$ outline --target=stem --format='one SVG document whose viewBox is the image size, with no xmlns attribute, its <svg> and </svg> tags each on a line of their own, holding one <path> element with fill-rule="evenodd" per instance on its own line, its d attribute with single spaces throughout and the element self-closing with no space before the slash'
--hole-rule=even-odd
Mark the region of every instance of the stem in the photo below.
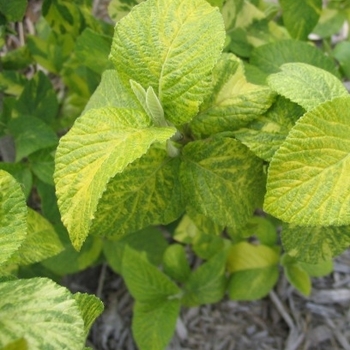
<svg viewBox="0 0 350 350">
<path fill-rule="evenodd" d="M 170 157 L 174 158 L 179 156 L 180 154 L 180 150 L 173 144 L 171 140 L 167 140 L 167 145 L 166 143 L 167 148 L 167 152 Z"/>
</svg>

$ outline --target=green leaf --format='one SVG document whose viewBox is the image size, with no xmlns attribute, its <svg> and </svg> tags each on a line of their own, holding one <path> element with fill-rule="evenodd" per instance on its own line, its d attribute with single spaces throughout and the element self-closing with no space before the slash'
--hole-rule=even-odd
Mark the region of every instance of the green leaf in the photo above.
<svg viewBox="0 0 350 350">
<path fill-rule="evenodd" d="M 323 102 L 330 101 L 337 97 L 348 96 L 348 92 L 341 82 L 333 75 L 328 72 L 304 63 L 289 63 L 281 66 L 281 72 L 273 74 L 268 78 L 268 83 L 271 88 L 279 94 L 297 103 L 305 109 L 309 111 L 316 107 Z"/>
<path fill-rule="evenodd" d="M 163 257 L 163 268 L 165 273 L 173 279 L 179 282 L 184 283 L 188 278 L 191 272 L 188 260 L 187 261 L 186 253 L 183 246 L 179 244 L 171 244 L 165 251 Z"/>
<path fill-rule="evenodd" d="M 21 115 L 18 117 L 13 119 L 9 121 L 8 127 L 9 131 L 14 138 L 15 142 L 16 150 L 16 161 L 18 161 L 37 151 L 41 149 L 48 148 L 52 146 L 57 146 L 58 138 L 53 129 L 40 119 L 38 118 L 26 115 Z"/>
<path fill-rule="evenodd" d="M 235 272 L 253 269 L 262 268 L 273 266 L 278 264 L 279 260 L 279 256 L 274 249 L 268 246 L 260 245 L 254 245 L 247 242 L 242 242 L 233 245 L 230 249 L 227 264 L 227 270 L 231 273 L 235 273 Z"/>
<path fill-rule="evenodd" d="M 167 224 L 177 219 L 183 212 L 183 201 L 180 183 L 178 178 L 180 163 L 180 158 L 170 158 L 167 154 L 165 150 L 155 148 L 150 149 L 148 153 L 128 166 L 123 172 L 113 177 L 109 182 L 105 191 L 100 199 L 95 213 L 90 232 L 91 234 L 100 235 L 110 238 L 120 237 L 126 234 L 142 229 L 151 225 L 162 224 Z M 134 149 L 135 145 L 133 142 L 132 146 Z M 114 210 L 117 206 L 118 211 Z"/>
<path fill-rule="evenodd" d="M 78 119 L 68 134 L 61 138 L 56 155 L 56 167 L 54 176 L 57 190 L 58 203 L 62 216 L 62 220 L 68 230 L 74 247 L 79 250 L 87 236 L 100 198 L 104 191 L 109 180 L 124 170 L 126 166 L 145 154 L 152 143 L 157 142 L 164 142 L 172 136 L 176 131 L 173 127 L 161 128 L 150 127 L 145 115 L 138 111 L 130 109 L 103 108 L 96 110 L 91 110 Z"/>
<path fill-rule="evenodd" d="M 95 32 L 87 27 L 77 39 L 75 48 L 74 52 L 81 65 L 83 65 L 89 68 L 96 73 L 101 74 L 105 69 L 111 65 L 108 60 L 108 56 L 110 48 L 112 41 L 110 37 L 105 35 L 100 34 Z"/>
<path fill-rule="evenodd" d="M 175 241 L 186 244 L 190 244 L 192 243 L 194 238 L 199 232 L 199 231 L 196 225 L 192 219 L 186 214 L 182 217 L 182 218 L 175 230 L 173 237 Z"/>
<path fill-rule="evenodd" d="M 320 18 L 316 26 L 313 30 L 312 33 L 316 34 L 322 38 L 329 38 L 333 35 L 335 35 L 340 32 L 346 18 L 346 11 L 340 11 L 333 9 L 327 8 L 323 8 Z"/>
<path fill-rule="evenodd" d="M 121 18 L 125 17 L 131 10 L 132 8 L 142 2 L 144 0 L 111 0 L 109 4 L 108 5 L 108 12 L 109 16 L 114 22 L 118 22 Z"/>
<path fill-rule="evenodd" d="M 0 0 L 0 13 L 2 13 L 6 18 L 9 22 L 14 22 L 21 21 L 24 17 L 27 6 L 27 0 L 13 0 L 9 1 L 5 0 Z"/>
<path fill-rule="evenodd" d="M 246 125 L 269 108 L 273 101 L 274 95 L 268 87 L 256 85 L 247 82 L 244 73 L 244 67 L 242 62 L 232 54 L 223 54 L 213 72 L 213 89 L 201 106 L 199 114 L 194 119 L 191 124 L 191 129 L 196 135 L 207 136 L 226 131 L 235 130 Z"/>
<path fill-rule="evenodd" d="M 153 227 L 149 227 L 140 231 L 125 235 L 120 239 L 115 241 L 109 240 L 105 240 L 103 250 L 108 263 L 113 270 L 121 275 L 122 269 L 122 262 L 124 251 L 127 245 L 136 251 L 140 252 L 145 252 L 149 262 L 157 266 L 162 262 L 163 255 L 168 245 L 168 243 L 161 232 L 157 229 Z"/>
<path fill-rule="evenodd" d="M 24 195 L 20 186 L 12 176 L 3 170 L 0 170 L 0 244 L 1 248 L 0 261 L 0 265 L 4 264 L 15 253 L 26 238 L 27 230 L 27 209 Z"/>
<path fill-rule="evenodd" d="M 236 140 L 225 138 L 213 138 L 207 140 L 191 142 L 184 147 L 182 156 L 183 160 L 181 167 L 180 176 L 184 191 L 183 191 L 187 205 L 195 211 L 208 217 L 219 225 L 234 227 L 244 226 L 258 204 L 264 190 L 264 176 L 262 172 L 262 162 L 253 156 L 248 149 Z"/>
<path fill-rule="evenodd" d="M 269 74 L 279 72 L 281 65 L 286 63 L 299 62 L 306 63 L 325 70 L 337 76 L 340 76 L 336 69 L 333 61 L 320 50 L 309 44 L 301 41 L 291 40 L 281 40 L 274 43 L 271 43 L 260 46 L 253 50 L 251 57 L 250 63 L 256 66 L 261 70 Z"/>
<path fill-rule="evenodd" d="M 328 260 L 326 261 L 320 262 L 316 264 L 311 264 L 303 262 L 298 261 L 298 265 L 305 271 L 307 272 L 310 277 L 323 277 L 329 275 L 333 270 L 333 262 L 332 260 Z"/>
<path fill-rule="evenodd" d="M 180 311 L 180 300 L 166 300 L 161 301 L 145 302 L 136 301 L 133 312 L 132 331 L 136 342 L 140 350 L 160 350 L 165 348 L 171 339 L 174 333 L 177 319 Z"/>
<path fill-rule="evenodd" d="M 101 300 L 95 296 L 84 293 L 77 293 L 73 294 L 81 313 L 81 315 L 84 321 L 84 325 L 85 337 L 87 337 L 90 329 L 94 322 L 97 317 L 103 312 L 104 306 Z"/>
<path fill-rule="evenodd" d="M 43 149 L 29 155 L 28 159 L 30 163 L 30 167 L 33 172 L 40 180 L 49 185 L 54 185 L 53 177 L 54 171 L 54 157 L 55 149 L 50 148 L 48 149 Z"/>
<path fill-rule="evenodd" d="M 194 0 L 185 4 L 180 0 L 149 0 L 132 9 L 129 15 L 118 22 L 113 40 L 110 58 L 127 84 L 131 78 L 146 88 L 153 86 L 163 107 L 166 119 L 175 125 L 179 125 L 189 122 L 196 114 L 205 94 L 210 85 L 210 76 L 214 65 L 218 59 L 224 44 L 225 35 L 223 21 L 218 9 L 212 7 L 206 2 L 202 0 Z"/>
<path fill-rule="evenodd" d="M 194 238 L 192 244 L 192 248 L 196 255 L 203 259 L 210 259 L 214 255 L 223 249 L 225 245 L 225 242 L 223 238 L 209 233 L 209 234 L 203 232 L 199 232 Z"/>
<path fill-rule="evenodd" d="M 281 96 L 278 96 L 275 103 L 272 106 L 264 115 L 259 116 L 246 127 L 238 130 L 234 132 L 235 137 L 250 149 L 255 155 L 264 160 L 271 161 L 274 154 L 284 141 L 297 119 L 303 115 L 305 111 L 302 107 L 288 100 Z"/>
<path fill-rule="evenodd" d="M 350 76 L 350 42 L 346 41 L 342 41 L 342 42 L 337 43 L 333 51 L 333 55 L 339 63 L 342 71 L 348 79 Z"/>
<path fill-rule="evenodd" d="M 244 235 L 247 237 L 251 237 L 253 236 L 257 238 L 261 244 L 269 246 L 274 246 L 277 242 L 277 231 L 273 224 L 267 219 L 262 217 L 254 216 L 248 222 L 244 230 Z"/>
<path fill-rule="evenodd" d="M 34 279 L 4 282 L 0 284 L 0 295 L 1 293 L 0 306 L 1 323 L 0 332 L 0 346 L 4 346 L 10 342 L 22 337 L 26 339 L 29 349 L 44 349 L 61 350 L 65 348 L 73 350 L 82 350 L 85 340 L 83 331 L 84 327 L 78 306 L 73 297 L 68 290 L 45 278 L 32 278 Z"/>
<path fill-rule="evenodd" d="M 0 72 L 0 90 L 6 93 L 6 94 L 13 95 L 17 96 L 21 94 L 24 88 L 26 81 L 25 77 L 24 77 L 17 71 L 5 71 L 5 70 Z"/>
<path fill-rule="evenodd" d="M 350 226 L 341 226 L 337 227 L 333 226 L 325 227 L 319 226 L 311 227 L 307 227 L 292 225 L 283 225 L 282 234 L 282 243 L 284 248 L 288 253 L 288 254 L 296 259 L 307 263 L 314 264 L 329 260 L 343 252 L 350 244 Z"/>
<path fill-rule="evenodd" d="M 284 255 L 281 260 L 281 263 L 284 268 L 284 272 L 289 282 L 300 292 L 305 296 L 309 296 L 311 292 L 311 281 L 309 276 L 307 272 L 299 266 L 298 262 L 293 259 L 289 258 L 289 255 Z"/>
<path fill-rule="evenodd" d="M 15 107 L 16 112 L 20 115 L 26 115 L 35 117 L 40 119 L 48 124 L 51 124 L 57 116 L 59 106 L 57 99 L 57 95 L 48 76 L 43 73 L 40 70 L 25 86 L 23 91 L 19 98 Z"/>
<path fill-rule="evenodd" d="M 179 288 L 165 275 L 145 259 L 137 252 L 128 247 L 125 247 L 122 265 L 122 274 L 129 291 L 132 296 L 138 301 L 148 303 L 166 301 L 172 299 L 176 299 L 176 297 L 180 292 Z"/>
<path fill-rule="evenodd" d="M 350 130 L 350 97 L 342 97 L 320 105 L 306 114 L 299 120 L 273 158 L 269 168 L 267 186 L 267 192 L 265 198 L 264 207 L 267 212 L 284 221 L 298 225 L 314 226 L 345 225 L 350 224 L 350 179 L 347 174 L 350 170 L 350 142 L 349 138 Z"/>
<path fill-rule="evenodd" d="M 282 9 L 283 21 L 284 24 L 293 38 L 301 40 L 307 40 L 309 34 L 316 25 L 321 14 L 322 6 L 322 0 L 280 0 L 280 4 Z"/>
<path fill-rule="evenodd" d="M 27 223 L 27 234 L 26 238 L 17 251 L 10 259 L 11 263 L 15 263 L 21 265 L 27 265 L 35 263 L 56 255 L 62 251 L 63 247 L 52 225 L 43 217 L 35 211 L 28 208 Z"/>
<path fill-rule="evenodd" d="M 277 282 L 279 274 L 278 267 L 276 266 L 270 266 L 262 268 L 255 268 L 247 270 L 239 271 L 231 275 L 229 280 L 228 287 L 228 294 L 231 300 L 245 301 L 251 301 L 263 298 L 268 294 Z"/>
<path fill-rule="evenodd" d="M 182 301 L 183 304 L 187 306 L 195 306 L 203 304 L 215 303 L 223 298 L 226 288 L 227 280 L 225 274 L 225 265 L 227 257 L 226 252 L 222 250 L 209 260 L 194 271 L 189 277 L 184 286 L 184 295 Z"/>
</svg>

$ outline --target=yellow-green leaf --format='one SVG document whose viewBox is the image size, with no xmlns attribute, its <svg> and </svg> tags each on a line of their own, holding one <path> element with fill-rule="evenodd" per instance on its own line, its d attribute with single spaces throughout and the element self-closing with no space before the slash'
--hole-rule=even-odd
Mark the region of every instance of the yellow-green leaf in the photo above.
<svg viewBox="0 0 350 350">
<path fill-rule="evenodd" d="M 350 170 L 350 97 L 342 97 L 320 105 L 300 118 L 288 136 L 271 161 L 268 174 L 267 191 L 265 198 L 264 207 L 267 212 L 284 221 L 298 225 L 313 226 L 346 225 L 350 224 Z"/>
<path fill-rule="evenodd" d="M 320 104 L 338 97 L 344 96 L 348 96 L 348 92 L 339 79 L 330 73 L 319 68 L 303 63 L 286 63 L 281 66 L 281 72 L 273 74 L 268 78 L 268 83 L 272 90 L 298 104 L 303 107 L 308 112 Z"/>
<path fill-rule="evenodd" d="M 62 216 L 62 220 L 68 230 L 72 242 L 75 248 L 79 249 L 87 236 L 100 198 L 105 190 L 109 180 L 124 170 L 126 166 L 145 154 L 152 143 L 157 142 L 164 142 L 172 136 L 176 130 L 172 127 L 161 128 L 151 127 L 145 114 L 137 110 L 124 108 L 111 108 L 92 109 L 78 119 L 68 134 L 61 138 L 56 155 L 56 167 L 54 177 L 56 185 L 59 206 Z"/>
<path fill-rule="evenodd" d="M 11 175 L 0 169 L 0 242 L 1 248 L 0 261 L 0 265 L 4 264 L 15 253 L 26 238 L 27 230 L 27 209 L 24 195 L 19 184 Z"/>
<path fill-rule="evenodd" d="M 133 8 L 129 15 L 120 20 L 117 24 L 112 46 L 110 57 L 126 83 L 131 79 L 142 85 L 145 90 L 152 85 L 163 107 L 166 119 L 176 125 L 181 125 L 191 120 L 197 113 L 200 105 L 210 85 L 210 77 L 212 69 L 219 57 L 224 44 L 225 34 L 223 21 L 218 9 L 211 7 L 205 0 L 194 0 L 190 1 L 178 0 L 148 0 Z"/>
<path fill-rule="evenodd" d="M 28 344 L 28 349 L 38 350 L 45 349 L 60 350 L 64 349 L 79 350 L 83 348 L 85 340 L 84 333 L 84 323 L 80 311 L 74 298 L 67 289 L 56 284 L 50 280 L 45 278 L 33 278 L 33 279 L 4 282 L 0 284 L 0 317 L 1 321 L 0 330 L 0 347 L 5 345 L 21 337 L 25 338 Z"/>
</svg>

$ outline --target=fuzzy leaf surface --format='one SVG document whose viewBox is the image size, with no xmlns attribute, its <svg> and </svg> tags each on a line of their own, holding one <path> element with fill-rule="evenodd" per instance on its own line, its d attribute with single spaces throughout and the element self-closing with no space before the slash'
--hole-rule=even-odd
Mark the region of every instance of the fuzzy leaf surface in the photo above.
<svg viewBox="0 0 350 350">
<path fill-rule="evenodd" d="M 330 101 L 337 97 L 348 96 L 348 92 L 339 79 L 333 75 L 323 70 L 304 63 L 288 63 L 281 66 L 281 72 L 271 75 L 268 79 L 268 83 L 272 90 L 298 104 L 303 107 L 308 112 L 323 102 Z"/>
<path fill-rule="evenodd" d="M 4 263 L 15 253 L 26 238 L 27 230 L 27 210 L 26 201 L 22 190 L 20 186 L 12 176 L 3 170 L 0 170 L 0 242 L 1 248 L 0 261 L 0 265 Z"/>
<path fill-rule="evenodd" d="M 259 202 L 264 186 L 264 177 L 262 171 L 262 162 L 257 158 L 244 146 L 238 141 L 227 138 L 214 138 L 201 141 L 195 141 L 188 144 L 183 150 L 180 177 L 184 192 L 185 199 L 188 206 L 197 212 L 206 216 L 218 224 L 231 227 L 243 226 L 251 215 L 255 207 Z"/>
<path fill-rule="evenodd" d="M 56 168 L 54 176 L 57 190 L 58 203 L 62 216 L 62 220 L 67 228 L 75 248 L 79 249 L 87 236 L 99 201 L 109 180 L 124 170 L 126 166 L 145 154 L 152 143 L 157 142 L 164 142 L 172 136 L 176 130 L 172 127 L 159 128 L 151 127 L 148 120 L 142 112 L 133 109 L 104 108 L 96 110 L 91 110 L 78 119 L 68 134 L 61 138 L 56 155 Z"/>
<path fill-rule="evenodd" d="M 181 0 L 149 0 L 133 8 L 129 15 L 120 20 L 117 24 L 111 50 L 110 58 L 127 83 L 132 79 L 142 85 L 145 90 L 152 85 L 163 107 L 166 119 L 177 126 L 190 121 L 197 114 L 199 107 L 210 86 L 210 78 L 212 69 L 219 57 L 224 43 L 225 35 L 223 21 L 218 9 L 212 7 L 206 2 L 202 0 L 185 1 Z"/>
<path fill-rule="evenodd" d="M 103 194 L 98 204 L 94 219 L 91 228 L 91 233 L 102 236 L 112 238 L 120 237 L 126 234 L 142 229 L 151 225 L 162 224 L 167 224 L 177 219 L 183 211 L 183 204 L 181 187 L 178 177 L 180 162 L 180 158 L 170 158 L 164 149 L 153 148 L 145 155 L 131 164 L 121 173 L 112 178 L 107 185 L 107 189 Z M 114 210 L 117 206 L 118 211 Z"/>
<path fill-rule="evenodd" d="M 27 341 L 29 348 L 35 350 L 47 349 L 58 350 L 66 349 L 79 350 L 83 348 L 85 340 L 84 333 L 84 324 L 78 307 L 73 297 L 66 288 L 61 287 L 50 280 L 46 278 L 34 278 L 26 280 L 19 280 L 0 283 L 0 291 L 1 295 L 0 306 L 0 346 L 3 346 L 12 341 L 16 340 L 20 337 L 24 337 Z"/>
<path fill-rule="evenodd" d="M 285 141 L 275 154 L 271 162 L 268 173 L 267 188 L 264 205 L 265 210 L 281 220 L 298 225 L 311 226 L 350 225 L 350 179 L 348 175 L 350 171 L 350 97 L 342 97 L 322 104 L 304 115 L 296 124 Z"/>
</svg>

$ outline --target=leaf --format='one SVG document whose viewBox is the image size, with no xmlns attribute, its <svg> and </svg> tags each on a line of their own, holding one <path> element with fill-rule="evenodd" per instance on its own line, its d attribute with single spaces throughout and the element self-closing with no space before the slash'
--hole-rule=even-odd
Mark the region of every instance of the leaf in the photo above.
<svg viewBox="0 0 350 350">
<path fill-rule="evenodd" d="M 321 69 L 302 63 L 289 63 L 281 66 L 281 72 L 271 75 L 268 79 L 268 83 L 271 88 L 279 94 L 302 106 L 308 112 L 323 102 L 330 101 L 337 97 L 348 96 L 348 92 L 341 82 L 333 75 Z"/>
<path fill-rule="evenodd" d="M 327 8 L 323 8 L 320 18 L 316 26 L 311 32 L 323 38 L 329 38 L 333 35 L 339 33 L 346 19 L 346 11 L 339 11 L 335 9 Z"/>
<path fill-rule="evenodd" d="M 9 131 L 14 138 L 15 142 L 16 150 L 16 161 L 18 161 L 37 151 L 41 149 L 48 148 L 52 146 L 57 146 L 58 138 L 53 129 L 44 122 L 38 118 L 26 115 L 22 115 L 18 117 L 13 119 L 9 121 L 8 127 Z"/>
<path fill-rule="evenodd" d="M 55 149 L 51 148 L 47 149 L 43 149 L 29 155 L 28 159 L 30 163 L 30 167 L 34 174 L 42 181 L 49 185 L 54 185 L 53 177 L 54 171 L 54 159 Z"/>
<path fill-rule="evenodd" d="M 240 301 L 251 301 L 260 299 L 266 296 L 271 290 L 277 282 L 279 274 L 277 266 L 270 266 L 262 268 L 257 268 L 246 270 L 238 271 L 230 276 L 228 287 L 228 294 L 230 299 Z"/>
<path fill-rule="evenodd" d="M 232 54 L 223 54 L 213 72 L 213 89 L 201 106 L 199 114 L 194 118 L 191 124 L 191 129 L 196 135 L 207 136 L 226 131 L 235 130 L 246 125 L 269 108 L 273 101 L 274 95 L 268 87 L 255 85 L 247 82 L 244 73 L 244 67 L 241 61 Z"/>
<path fill-rule="evenodd" d="M 32 278 L 34 279 L 4 282 L 0 284 L 0 295 L 1 293 L 0 306 L 1 323 L 0 332 L 0 347 L 21 337 L 25 338 L 28 344 L 28 349 L 46 349 L 61 350 L 65 348 L 73 350 L 82 350 L 85 341 L 83 329 L 84 325 L 80 313 L 78 306 L 68 290 L 58 285 L 46 278 Z"/>
<path fill-rule="evenodd" d="M 108 14 L 109 16 L 114 22 L 118 22 L 121 18 L 125 17 L 132 9 L 135 6 L 142 2 L 144 0 L 111 0 L 109 4 L 108 5 Z"/>
<path fill-rule="evenodd" d="M 108 56 L 112 40 L 109 36 L 103 35 L 95 32 L 87 27 L 77 39 L 74 52 L 81 65 L 83 65 L 89 68 L 96 73 L 101 74 L 105 69 L 111 65 L 108 60 Z"/>
<path fill-rule="evenodd" d="M 192 244 L 192 248 L 196 255 L 201 258 L 206 260 L 209 259 L 220 251 L 225 247 L 225 240 L 221 237 L 215 235 L 211 233 L 199 232 L 194 238 Z"/>
<path fill-rule="evenodd" d="M 334 225 L 338 226 L 350 224 L 350 180 L 347 175 L 350 170 L 350 143 L 349 139 L 350 129 L 349 116 L 350 101 L 349 97 L 342 97 L 320 105 L 306 114 L 299 120 L 273 158 L 269 168 L 267 184 L 267 192 L 265 198 L 264 207 L 267 212 L 286 222 L 307 226 L 325 226 Z"/>
<path fill-rule="evenodd" d="M 88 234 L 99 200 L 103 193 L 109 180 L 124 170 L 126 166 L 145 154 L 152 143 L 157 142 L 164 142 L 175 133 L 174 127 L 160 128 L 150 127 L 149 123 L 140 111 L 129 109 L 103 108 L 96 110 L 91 110 L 78 119 L 68 134 L 61 138 L 56 154 L 56 167 L 54 177 L 57 189 L 58 203 L 62 216 L 62 220 L 67 228 L 74 247 L 79 250 Z"/>
<path fill-rule="evenodd" d="M 298 265 L 305 271 L 307 272 L 309 276 L 314 277 L 323 277 L 329 275 L 333 270 L 333 262 L 332 260 L 328 260 L 315 264 L 310 264 L 303 262 L 298 261 Z"/>
<path fill-rule="evenodd" d="M 87 337 L 90 329 L 94 322 L 97 317 L 103 312 L 104 306 L 101 300 L 95 296 L 84 293 L 77 293 L 73 294 L 81 313 L 81 315 L 84 321 L 84 325 L 85 337 Z"/>
<path fill-rule="evenodd" d="M 184 295 L 182 301 L 183 304 L 187 306 L 195 306 L 205 304 L 214 303 L 222 299 L 225 293 L 227 281 L 225 274 L 225 266 L 227 255 L 225 251 L 221 251 L 205 263 L 196 269 L 189 277 L 184 286 Z"/>
<path fill-rule="evenodd" d="M 322 6 L 322 0 L 280 0 L 280 4 L 282 9 L 283 21 L 284 24 L 293 38 L 301 40 L 307 40 L 309 34 L 316 25 L 321 14 Z"/>
<path fill-rule="evenodd" d="M 0 265 L 1 265 L 8 261 L 11 256 L 15 253 L 26 238 L 27 230 L 27 224 L 26 220 L 27 216 L 27 209 L 24 195 L 20 186 L 11 175 L 0 169 L 0 244 L 1 248 L 0 261 Z"/>
<path fill-rule="evenodd" d="M 264 187 L 264 176 L 262 172 L 262 162 L 253 156 L 247 148 L 235 140 L 226 138 L 214 138 L 206 140 L 191 142 L 184 147 L 182 155 L 183 160 L 180 172 L 180 177 L 187 206 L 197 212 L 206 216 L 218 224 L 225 226 L 236 227 L 243 226 L 251 215 L 258 204 Z"/>
<path fill-rule="evenodd" d="M 0 162 L 0 169 L 1 169 L 7 172 L 14 177 L 17 182 L 21 185 L 21 188 L 26 198 L 29 196 L 32 189 L 33 180 L 31 171 L 28 168 L 26 164 L 20 163 L 8 163 Z"/>
<path fill-rule="evenodd" d="M 338 62 L 339 62 L 341 70 L 345 75 L 348 79 L 350 76 L 350 42 L 346 41 L 342 41 L 342 42 L 337 43 L 333 51 L 333 55 Z"/>
<path fill-rule="evenodd" d="M 228 272 L 232 273 L 229 282 L 228 290 L 230 298 L 236 300 L 255 300 L 263 297 L 267 295 L 277 281 L 278 277 L 278 271 L 279 255 L 276 250 L 268 246 L 262 245 L 254 245 L 247 242 L 240 242 L 240 243 L 232 245 L 228 255 L 227 268 Z"/>
<path fill-rule="evenodd" d="M 1 350 L 28 350 L 28 346 L 26 341 L 24 338 L 20 338 L 20 339 L 14 341 L 1 348 Z"/>
<path fill-rule="evenodd" d="M 24 17 L 27 6 L 27 1 L 25 0 L 13 0 L 9 1 L 5 0 L 0 0 L 0 13 L 2 13 L 6 18 L 8 22 L 14 22 L 21 21 Z"/>
<path fill-rule="evenodd" d="M 132 326 L 133 335 L 140 350 L 157 350 L 164 349 L 171 339 L 174 333 L 177 319 L 180 311 L 180 300 L 162 300 L 164 301 L 144 302 L 136 301 L 133 312 L 134 313 L 133 317 Z"/>
<path fill-rule="evenodd" d="M 166 119 L 175 125 L 179 125 L 189 122 L 196 114 L 206 92 L 210 85 L 210 76 L 214 65 L 218 59 L 223 47 L 225 37 L 224 26 L 218 8 L 214 8 L 202 0 L 195 0 L 188 2 L 181 0 L 149 0 L 133 8 L 129 15 L 118 22 L 113 40 L 110 58 L 126 83 L 132 79 L 140 84 L 146 89 L 150 86 L 155 90 L 163 107 Z"/>
<path fill-rule="evenodd" d="M 131 87 L 122 83 L 119 74 L 116 70 L 106 70 L 102 75 L 101 82 L 89 100 L 84 110 L 84 114 L 91 109 L 95 109 L 109 107 L 127 108 L 134 109 L 140 109 L 140 105 L 134 97 Z"/>
<path fill-rule="evenodd" d="M 233 273 L 240 271 L 253 269 L 262 268 L 273 266 L 278 264 L 279 260 L 279 256 L 275 250 L 268 246 L 262 245 L 254 245 L 247 242 L 242 242 L 233 245 L 230 249 L 227 264 L 227 268 L 228 272 Z"/>
<path fill-rule="evenodd" d="M 177 219 L 182 213 L 184 209 L 183 204 L 182 191 L 178 177 L 180 164 L 180 158 L 170 158 L 164 150 L 154 148 L 149 150 L 149 152 L 128 166 L 123 172 L 113 177 L 108 183 L 105 191 L 99 201 L 92 223 L 90 233 L 110 238 L 116 238 L 152 225 L 163 224 L 167 224 Z M 135 145 L 133 142 L 132 146 L 134 149 Z M 118 211 L 114 210 L 118 207 Z"/>
<path fill-rule="evenodd" d="M 128 247 L 124 250 L 122 275 L 130 293 L 138 302 L 151 303 L 155 301 L 159 303 L 166 300 L 173 299 L 179 294 L 180 290 L 173 282 L 156 267 L 140 256 L 140 253 L 137 252 Z"/>
<path fill-rule="evenodd" d="M 188 260 L 187 261 L 186 253 L 183 246 L 179 244 L 171 244 L 165 251 L 163 257 L 163 268 L 165 273 L 169 276 L 176 281 L 183 283 L 187 280 L 191 272 Z"/>
<path fill-rule="evenodd" d="M 56 93 L 49 78 L 43 72 L 39 71 L 32 79 L 27 82 L 15 106 L 16 112 L 20 115 L 32 116 L 40 119 L 49 125 L 53 122 L 57 115 L 59 106 Z"/>
<path fill-rule="evenodd" d="M 310 278 L 308 274 L 294 259 L 290 259 L 288 255 L 284 255 L 281 260 L 281 263 L 284 268 L 284 272 L 289 282 L 300 292 L 305 296 L 309 296 L 311 292 L 311 282 Z"/>
<path fill-rule="evenodd" d="M 121 274 L 122 270 L 122 261 L 125 248 L 127 246 L 140 253 L 145 252 L 148 260 L 152 264 L 158 266 L 162 261 L 163 255 L 168 245 L 168 243 L 161 232 L 157 229 L 153 227 L 148 227 L 148 228 L 132 233 L 128 234 L 117 240 L 105 240 L 103 250 L 109 265 L 115 272 Z"/>
<path fill-rule="evenodd" d="M 38 213 L 28 207 L 27 224 L 27 234 L 26 238 L 14 255 L 11 257 L 10 262 L 21 265 L 29 265 L 46 259 L 59 253 L 63 250 L 63 246 L 51 224 L 43 217 Z"/>
<path fill-rule="evenodd" d="M 234 132 L 235 137 L 250 149 L 255 155 L 264 160 L 271 161 L 274 154 L 284 141 L 297 119 L 303 115 L 305 111 L 302 107 L 288 100 L 281 96 L 278 96 L 275 103 L 272 106 L 266 113 L 258 117 L 244 128 L 242 128 Z"/>
<path fill-rule="evenodd" d="M 329 260 L 343 252 L 350 244 L 350 226 L 337 226 L 321 227 L 323 226 L 308 227 L 284 224 L 282 231 L 282 243 L 284 248 L 288 254 L 296 259 L 307 263 L 314 264 Z"/>
<path fill-rule="evenodd" d="M 302 41 L 290 40 L 281 40 L 274 43 L 269 43 L 258 47 L 253 50 L 251 56 L 250 64 L 254 65 L 264 72 L 270 74 L 279 72 L 282 65 L 286 63 L 299 62 L 309 64 L 327 71 L 338 77 L 339 74 L 335 67 L 334 62 L 320 50 L 316 47 Z"/>
</svg>

